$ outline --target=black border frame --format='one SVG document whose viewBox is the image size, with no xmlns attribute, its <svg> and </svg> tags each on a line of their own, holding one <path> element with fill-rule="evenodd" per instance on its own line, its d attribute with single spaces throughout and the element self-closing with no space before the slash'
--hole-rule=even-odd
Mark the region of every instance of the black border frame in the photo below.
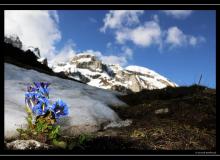
<svg viewBox="0 0 220 160">
<path fill-rule="evenodd" d="M 219 35 L 218 29 L 219 27 L 219 23 L 218 18 L 220 17 L 218 9 L 219 6 L 213 5 L 180 5 L 176 4 L 170 5 L 151 5 L 147 4 L 143 5 L 134 4 L 120 5 L 122 4 L 110 5 L 105 5 L 101 4 L 95 5 L 84 4 L 86 5 L 67 4 L 59 5 L 61 4 L 41 5 L 32 5 L 28 4 L 26 5 L 4 5 L 0 6 L 1 8 L 1 15 L 3 26 L 4 26 L 4 10 L 13 10 L 17 9 L 28 10 L 55 10 L 53 9 L 60 10 L 109 10 L 114 9 L 112 10 L 122 9 L 131 10 L 135 9 L 142 10 L 151 10 L 174 9 L 181 9 L 204 10 L 216 10 L 216 44 L 217 44 Z M 0 154 L 7 155 L 34 155 L 52 155 L 56 156 L 61 155 L 73 155 L 71 156 L 80 155 L 84 156 L 87 155 L 118 155 L 116 156 L 123 155 L 140 155 L 144 156 L 161 155 L 159 156 L 168 155 L 177 155 L 204 156 L 212 156 L 219 155 L 219 149 L 218 138 L 219 130 L 218 132 L 219 124 L 217 123 L 216 133 L 216 151 L 203 151 L 199 150 L 199 151 L 194 150 L 190 151 L 186 150 L 180 151 L 181 150 L 161 151 L 150 151 L 146 153 L 139 152 L 134 153 L 129 151 L 129 153 L 119 152 L 93 153 L 86 152 L 80 153 L 73 153 L 70 151 L 62 151 L 64 150 L 56 151 L 18 151 L 4 150 L 4 132 L 2 131 L 0 142 L 2 142 L 0 149 Z M 216 46 L 216 89 L 218 90 L 218 85 L 217 81 L 218 77 L 218 72 L 217 62 L 219 49 L 219 45 Z M 3 113 L 3 116 L 1 116 L 1 121 L 2 119 L 4 125 L 4 108 L 5 107 L 1 107 L 1 113 Z M 2 73 L 4 73 L 4 61 L 1 57 L 3 64 L 1 68 L 3 69 Z M 4 37 L 4 27 L 3 28 L 2 33 L 1 31 L 2 37 L 2 42 Z M 196 152 L 202 152 L 205 154 L 196 154 Z M 217 121 L 218 123 L 219 119 L 217 115 Z M 217 108 L 217 114 L 219 111 L 218 107 Z M 209 154 L 204 152 L 212 152 Z M 2 85 L 4 86 L 4 79 Z M 4 106 L 4 102 L 2 99 L 3 105 Z M 4 94 L 4 88 L 3 90 L 3 96 Z M 217 152 L 214 155 L 213 152 Z M 217 95 L 218 97 L 218 91 Z M 217 101 L 217 107 L 218 103 Z"/>
<path fill-rule="evenodd" d="M 32 0 L 31 3 L 34 4 L 72 4 L 177 4 L 175 3 L 182 4 L 219 4 L 218 2 L 220 1 L 216 0 L 177 0 L 165 0 L 167 1 L 161 0 L 154 0 L 150 1 L 142 0 L 134 0 L 136 1 L 130 0 L 92 0 L 75 0 L 71 2 L 68 0 Z M 18 4 L 18 1 L 14 0 L 1 0 L 1 4 Z M 30 0 L 19 0 L 19 4 L 29 4 L 30 2 Z"/>
</svg>

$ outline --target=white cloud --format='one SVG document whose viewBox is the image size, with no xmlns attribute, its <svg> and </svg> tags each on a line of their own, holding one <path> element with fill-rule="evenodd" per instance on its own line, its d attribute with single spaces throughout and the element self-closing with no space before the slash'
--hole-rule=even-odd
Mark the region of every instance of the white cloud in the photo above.
<svg viewBox="0 0 220 160">
<path fill-rule="evenodd" d="M 200 36 L 196 37 L 196 36 L 184 34 L 182 30 L 177 27 L 171 27 L 166 30 L 161 29 L 159 18 L 157 14 L 152 15 L 152 20 L 148 21 L 145 21 L 145 23 L 140 23 L 139 16 L 143 14 L 143 11 L 138 12 L 136 11 L 131 12 L 129 11 L 111 11 L 107 13 L 103 21 L 105 25 L 101 29 L 102 32 L 105 32 L 106 29 L 112 29 L 115 36 L 116 42 L 124 46 L 127 42 L 131 42 L 136 45 L 142 47 L 148 47 L 154 45 L 158 46 L 159 51 L 162 51 L 165 45 L 171 45 L 172 49 L 174 47 L 187 46 L 185 45 L 195 46 L 202 42 L 204 42 L 204 38 Z M 192 14 L 193 10 L 165 10 L 161 11 L 176 18 L 185 18 Z"/>
<path fill-rule="evenodd" d="M 154 44 L 158 45 L 160 49 L 163 44 L 167 44 L 173 47 L 188 45 L 194 46 L 206 40 L 202 36 L 198 37 L 191 35 L 187 35 L 177 27 L 170 27 L 167 31 L 161 30 L 159 23 L 159 19 L 158 15 L 153 15 L 152 18 L 153 20 L 145 22 L 144 24 L 141 24 L 139 20 L 139 16 L 143 14 L 143 11 L 122 11 L 111 11 L 107 13 L 104 19 L 104 25 L 101 29 L 102 32 L 104 32 L 108 29 L 113 29 L 116 37 L 116 41 L 120 44 L 124 45 L 120 48 L 122 52 L 117 55 L 113 54 L 109 55 L 105 55 L 98 51 L 88 50 L 82 52 L 85 53 L 91 53 L 97 56 L 105 63 L 119 64 L 123 66 L 127 64 L 129 59 L 132 59 L 133 54 L 133 50 L 126 45 L 125 43 L 130 41 L 136 45 L 143 47 L 148 47 Z M 28 10 L 6 10 L 5 13 L 5 35 L 11 35 L 11 34 L 19 36 L 19 37 L 26 48 L 30 46 L 39 48 L 42 57 L 47 57 L 49 62 L 65 62 L 69 60 L 77 53 L 75 49 L 75 45 L 72 41 L 68 41 L 60 51 L 57 50 L 55 46 L 56 43 L 61 40 L 61 33 L 58 26 L 59 22 L 59 17 L 56 11 L 40 11 L 36 10 L 32 11 Z M 107 48 L 111 48 L 113 45 L 110 41 L 107 45 Z"/>
<path fill-rule="evenodd" d="M 196 37 L 192 36 L 189 38 L 189 43 L 194 46 L 198 43 L 198 41 Z"/>
<path fill-rule="evenodd" d="M 129 59 L 132 59 L 133 55 L 133 50 L 130 48 L 126 46 L 124 46 L 121 48 L 121 52 L 118 56 L 116 55 L 110 55 L 106 56 L 100 53 L 99 54 L 99 55 L 97 54 L 95 54 L 99 56 L 98 57 L 105 63 L 110 64 L 118 64 L 122 66 L 128 65 L 127 64 Z"/>
<path fill-rule="evenodd" d="M 76 45 L 70 40 L 66 43 L 65 42 L 65 46 L 60 50 L 58 54 L 54 55 L 52 59 L 49 62 L 49 64 L 59 63 L 62 62 L 64 63 L 70 61 L 70 59 L 76 55 L 76 53 L 75 49 Z"/>
<path fill-rule="evenodd" d="M 159 24 L 153 21 L 149 21 L 151 22 L 146 22 L 144 26 L 140 26 L 131 31 L 131 39 L 135 44 L 146 47 L 154 43 L 158 43 L 161 35 L 161 30 Z"/>
<path fill-rule="evenodd" d="M 193 46 L 197 45 L 197 44 L 205 41 L 205 38 L 200 36 L 198 37 L 191 35 L 184 34 L 183 31 L 178 28 L 179 27 L 173 26 L 168 29 L 166 38 L 165 42 L 171 45 L 171 47 L 177 47 L 189 45 Z"/>
<path fill-rule="evenodd" d="M 187 38 L 185 34 L 177 27 L 172 27 L 168 29 L 167 33 L 166 42 L 172 45 L 176 46 L 180 46 L 184 45 L 187 41 Z"/>
<path fill-rule="evenodd" d="M 58 28 L 59 17 L 58 16 L 56 11 L 48 11 L 42 10 L 44 11 L 36 10 L 7 10 L 3 13 L 5 13 L 5 19 L 4 34 L 7 35 L 17 35 L 21 40 L 24 45 L 24 49 L 25 49 L 30 46 L 34 47 L 38 47 L 40 50 L 41 56 L 46 57 L 49 59 L 52 59 L 54 55 L 55 49 L 55 43 L 59 41 L 61 38 L 61 34 Z"/>
<path fill-rule="evenodd" d="M 101 29 L 102 32 L 105 32 L 107 28 L 112 29 L 113 29 L 115 36 L 116 41 L 120 44 L 124 44 L 128 41 L 130 41 L 135 44 L 142 47 L 147 47 L 153 44 L 159 44 L 161 47 L 161 31 L 159 23 L 159 18 L 156 14 L 152 16 L 153 21 L 148 21 L 144 24 L 140 24 L 139 16 L 143 14 L 145 12 L 141 10 L 135 11 L 137 10 L 128 11 L 130 10 L 121 10 L 119 11 L 109 11 L 106 15 L 103 21 L 104 25 Z"/>
<path fill-rule="evenodd" d="M 165 11 L 161 11 L 168 15 L 170 15 L 175 18 L 179 19 L 183 19 L 191 15 L 193 11 L 191 10 L 163 10 Z"/>
<path fill-rule="evenodd" d="M 40 49 L 41 56 L 47 58 L 49 65 L 59 62 L 66 62 L 70 60 L 73 56 L 77 54 L 75 47 L 76 46 L 70 39 L 60 51 L 55 48 L 55 43 L 61 40 L 61 33 L 58 27 L 59 17 L 56 11 L 40 11 L 36 10 L 32 11 L 28 10 L 6 10 L 5 13 L 5 35 L 17 35 L 21 40 L 24 45 L 24 49 L 26 49 L 30 46 L 37 47 Z M 100 51 L 86 50 L 81 53 L 90 53 L 95 55 L 99 58 L 105 63 L 113 63 L 123 65 L 127 64 L 128 57 L 132 58 L 132 50 L 127 47 L 123 48 L 124 53 L 118 56 L 114 55 L 103 55 Z M 135 11 L 130 13 L 126 13 L 122 12 L 116 13 L 116 15 L 121 15 L 121 18 L 127 17 L 128 23 L 133 23 L 138 22 L 137 17 L 134 15 L 140 13 Z M 111 47 L 112 43 L 110 43 L 106 46 Z M 95 23 L 94 19 L 89 19 Z M 126 16 L 122 16 L 122 14 L 127 14 Z"/>
<path fill-rule="evenodd" d="M 125 56 L 123 57 L 126 57 L 128 59 L 132 59 L 133 55 L 133 50 L 130 48 L 126 46 L 123 46 L 121 49 L 123 53 L 121 54 Z"/>
<path fill-rule="evenodd" d="M 135 44 L 143 47 L 147 47 L 151 45 L 152 44 L 159 44 L 161 35 L 161 31 L 160 27 L 158 23 L 154 21 L 148 21 L 150 22 L 146 22 L 143 26 L 139 26 L 133 29 L 129 29 L 127 28 L 116 32 L 116 39 L 118 43 L 123 44 L 127 41 L 131 41 Z"/>
<path fill-rule="evenodd" d="M 125 66 L 127 63 L 127 59 L 125 57 L 121 56 L 109 55 L 111 56 L 102 56 L 101 59 L 104 63 L 111 64 L 119 64 L 121 66 Z"/>
<path fill-rule="evenodd" d="M 200 43 L 205 42 L 205 38 L 201 36 L 197 37 L 193 36 L 189 36 L 189 44 L 193 46 L 195 46 Z"/>
<path fill-rule="evenodd" d="M 103 20 L 104 24 L 104 25 L 100 30 L 101 32 L 105 32 L 107 28 L 112 29 L 116 29 L 120 28 L 124 26 L 131 26 L 139 23 L 139 15 L 143 14 L 145 12 L 141 10 L 115 10 L 113 11 L 109 11 L 109 14 L 108 12 Z"/>
<path fill-rule="evenodd" d="M 87 50 L 82 52 L 78 53 L 80 54 L 90 54 L 94 55 L 102 61 L 107 64 L 118 64 L 122 66 L 125 66 L 127 63 L 127 57 L 124 55 L 117 56 L 115 55 L 104 55 L 99 51 L 90 50 Z"/>
<path fill-rule="evenodd" d="M 58 14 L 56 10 L 50 10 L 48 11 L 51 17 L 52 18 L 57 22 L 55 23 L 59 23 L 59 18 Z"/>
<path fill-rule="evenodd" d="M 130 36 L 129 35 L 131 34 L 127 34 L 131 32 L 131 30 L 126 28 L 125 29 L 117 31 L 115 33 L 116 36 L 115 37 L 116 41 L 120 44 L 124 44 L 126 40 L 128 40 Z"/>
</svg>

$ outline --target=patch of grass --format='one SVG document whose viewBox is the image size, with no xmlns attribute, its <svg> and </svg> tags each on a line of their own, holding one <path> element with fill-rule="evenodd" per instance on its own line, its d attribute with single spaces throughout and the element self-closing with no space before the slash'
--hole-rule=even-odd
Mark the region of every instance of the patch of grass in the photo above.
<svg viewBox="0 0 220 160">
<path fill-rule="evenodd" d="M 132 119 L 132 125 L 125 129 L 124 135 L 131 138 L 137 139 L 137 140 L 150 146 L 150 148 L 157 150 L 201 150 L 216 150 L 216 91 L 203 86 L 193 85 L 194 86 L 173 88 L 169 87 L 161 90 L 145 90 L 141 92 L 122 96 L 120 98 L 130 105 L 129 107 L 116 107 L 112 106 L 112 109 L 116 111 L 122 119 Z M 159 109 L 164 109 L 168 109 L 167 113 L 156 114 L 155 111 Z"/>
<path fill-rule="evenodd" d="M 66 137 L 64 138 L 63 136 L 63 140 L 67 142 L 67 149 L 70 150 L 78 149 L 83 150 L 85 149 L 85 143 L 86 143 L 92 139 L 93 137 L 94 139 L 94 135 L 90 134 L 80 134 L 80 135 L 73 137 Z"/>
<path fill-rule="evenodd" d="M 136 129 L 132 132 L 131 133 L 131 137 L 142 138 L 142 141 L 148 144 L 152 149 L 157 150 L 207 150 L 212 149 L 210 150 L 215 150 L 215 137 L 215 132 L 213 131 L 208 131 L 205 129 L 201 129 L 187 125 L 178 123 L 173 123 L 168 126 L 157 126 L 146 128 L 142 128 Z"/>
<path fill-rule="evenodd" d="M 207 87 L 198 85 L 194 85 L 190 86 L 172 87 L 167 87 L 162 89 L 144 90 L 143 90 L 140 92 L 136 93 L 132 93 L 125 96 L 118 96 L 119 98 L 120 99 L 125 102 L 129 105 L 136 105 L 149 102 L 153 100 L 169 100 L 175 98 L 179 98 L 187 96 L 190 96 L 199 93 L 204 90 L 209 89 Z"/>
</svg>

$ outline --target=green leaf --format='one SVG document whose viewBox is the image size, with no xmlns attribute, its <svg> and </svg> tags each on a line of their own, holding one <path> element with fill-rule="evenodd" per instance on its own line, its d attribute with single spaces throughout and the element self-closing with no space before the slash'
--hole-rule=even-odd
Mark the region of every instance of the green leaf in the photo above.
<svg viewBox="0 0 220 160">
<path fill-rule="evenodd" d="M 19 128 L 17 128 L 16 131 L 20 133 L 20 134 L 24 132 L 23 129 Z"/>
<path fill-rule="evenodd" d="M 54 139 L 52 142 L 54 146 L 56 146 L 63 149 L 66 149 L 67 145 L 67 143 L 63 141 L 58 141 Z"/>
</svg>

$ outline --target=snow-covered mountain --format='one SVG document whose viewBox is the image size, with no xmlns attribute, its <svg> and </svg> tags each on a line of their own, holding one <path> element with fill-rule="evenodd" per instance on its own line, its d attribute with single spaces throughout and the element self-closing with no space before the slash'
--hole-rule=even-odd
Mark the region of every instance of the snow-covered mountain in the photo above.
<svg viewBox="0 0 220 160">
<path fill-rule="evenodd" d="M 112 64 L 105 64 L 94 55 L 90 54 L 78 54 L 72 58 L 69 62 L 65 63 L 57 63 L 51 65 L 52 70 L 57 73 L 61 72 L 70 77 L 81 81 L 89 85 L 101 88 L 106 89 L 114 90 L 122 92 L 127 93 L 131 91 L 134 92 L 138 92 L 144 89 L 160 89 L 169 86 L 175 87 L 178 85 L 169 80 L 163 76 L 147 68 L 142 67 L 138 66 L 129 66 L 123 69 L 120 65 Z"/>
<path fill-rule="evenodd" d="M 78 54 L 71 59 L 67 62 L 63 63 L 59 62 L 55 62 L 48 65 L 54 71 L 52 72 L 64 74 L 70 78 L 78 80 L 89 85 L 104 89 L 119 91 L 125 93 L 134 92 L 138 92 L 144 89 L 160 89 L 169 86 L 175 87 L 178 85 L 169 80 L 163 76 L 147 68 L 142 67 L 138 66 L 129 66 L 123 69 L 120 65 L 114 64 L 105 64 L 94 55 L 90 53 L 84 54 Z M 9 43 L 18 48 L 24 50 L 24 48 L 29 51 L 28 54 L 33 54 L 36 58 L 37 61 L 44 65 L 48 67 L 47 58 L 41 57 L 39 48 L 29 47 L 23 47 L 22 43 L 19 38 L 20 37 L 14 36 L 9 37 L 5 37 L 5 43 Z"/>
</svg>

